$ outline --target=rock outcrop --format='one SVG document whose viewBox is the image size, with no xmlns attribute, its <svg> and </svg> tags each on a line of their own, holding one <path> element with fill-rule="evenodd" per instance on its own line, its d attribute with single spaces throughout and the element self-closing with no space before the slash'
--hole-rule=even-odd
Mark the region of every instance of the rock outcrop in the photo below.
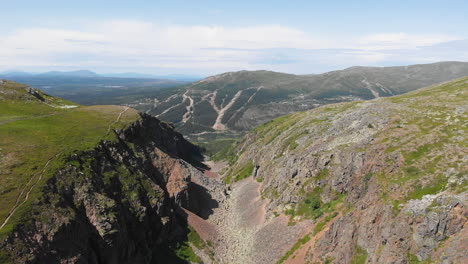
<svg viewBox="0 0 468 264">
<path fill-rule="evenodd" d="M 226 177 L 232 179 L 238 177 L 249 167 L 255 168 L 250 175 L 262 183 L 262 197 L 269 200 L 266 210 L 269 218 L 288 216 L 291 225 L 312 220 L 308 237 L 289 253 L 284 252 L 284 263 L 406 263 L 468 263 L 465 226 L 468 215 L 466 189 L 468 177 L 466 136 L 468 79 L 465 78 L 399 96 L 368 101 L 330 105 L 306 112 L 300 112 L 276 119 L 255 129 L 240 142 L 236 150 L 239 154 L 232 157 L 233 163 Z"/>
<path fill-rule="evenodd" d="M 154 263 L 183 262 L 173 254 L 173 245 L 183 240 L 187 233 L 187 226 L 182 207 L 189 205 L 190 183 L 191 175 L 196 170 L 192 164 L 197 164 L 198 148 L 187 141 L 168 124 L 142 113 L 140 120 L 124 130 L 115 131 L 115 140 L 102 141 L 94 149 L 63 156 L 63 166 L 53 169 L 53 174 L 41 188 L 42 193 L 28 209 L 30 215 L 24 222 L 17 224 L 8 237 L 0 243 L 2 259 L 17 263 Z"/>
</svg>

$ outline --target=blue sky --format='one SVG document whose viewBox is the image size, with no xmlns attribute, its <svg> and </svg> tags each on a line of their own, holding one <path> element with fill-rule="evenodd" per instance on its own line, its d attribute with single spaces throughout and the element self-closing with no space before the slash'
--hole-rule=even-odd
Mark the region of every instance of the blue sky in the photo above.
<svg viewBox="0 0 468 264">
<path fill-rule="evenodd" d="M 100 72 L 139 72 L 157 74 L 178 73 L 208 75 L 227 71 L 263 69 L 295 73 L 316 73 L 358 65 L 381 66 L 427 63 L 444 60 L 468 61 L 468 1 L 444 0 L 408 1 L 282 1 L 278 0 L 262 1 L 118 1 L 87 1 L 23 0 L 1 1 L 2 16 L 0 26 L 0 71 L 13 69 L 31 71 L 88 69 Z"/>
</svg>

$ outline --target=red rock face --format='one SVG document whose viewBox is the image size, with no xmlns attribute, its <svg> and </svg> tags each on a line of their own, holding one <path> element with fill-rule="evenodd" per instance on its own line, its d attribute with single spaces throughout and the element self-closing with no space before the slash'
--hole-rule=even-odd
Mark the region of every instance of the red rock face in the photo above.
<svg viewBox="0 0 468 264">
<path fill-rule="evenodd" d="M 184 172 L 180 165 L 176 163 L 172 168 L 168 181 L 166 185 L 167 191 L 170 197 L 174 197 L 175 196 L 179 193 L 187 189 L 187 176 L 184 176 Z"/>
<path fill-rule="evenodd" d="M 208 170 L 206 170 L 203 172 L 207 177 L 211 178 L 216 179 L 220 177 L 219 174 L 216 173 Z"/>
</svg>

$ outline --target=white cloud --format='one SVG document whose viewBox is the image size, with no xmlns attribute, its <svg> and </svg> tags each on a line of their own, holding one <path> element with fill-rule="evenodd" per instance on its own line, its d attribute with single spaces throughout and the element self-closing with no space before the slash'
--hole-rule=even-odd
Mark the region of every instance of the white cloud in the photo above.
<svg viewBox="0 0 468 264">
<path fill-rule="evenodd" d="M 368 35 L 361 38 L 358 41 L 362 48 L 373 50 L 396 49 L 404 49 L 415 48 L 423 46 L 428 46 L 444 42 L 452 41 L 460 38 L 454 36 L 441 34 L 411 34 L 405 33 L 399 32 L 401 33 L 384 33 Z"/>
<path fill-rule="evenodd" d="M 95 69 L 107 69 L 138 70 L 150 68 L 167 69 L 168 72 L 195 71 L 209 73 L 245 69 L 267 69 L 288 71 L 288 66 L 292 71 L 305 73 L 320 67 L 311 67 L 311 65 L 325 65 L 329 68 L 360 64 L 374 64 L 390 60 L 399 61 L 402 53 L 394 49 L 406 50 L 418 48 L 457 39 L 457 37 L 437 34 L 382 33 L 359 37 L 353 39 L 336 36 L 316 36 L 294 28 L 277 25 L 264 25 L 243 27 L 160 25 L 142 21 L 132 21 L 122 20 L 96 23 L 81 30 L 70 30 L 58 28 L 32 28 L 22 29 L 5 36 L 0 36 L 0 69 L 32 67 L 69 67 Z M 425 57 L 423 53 L 417 56 Z"/>
</svg>

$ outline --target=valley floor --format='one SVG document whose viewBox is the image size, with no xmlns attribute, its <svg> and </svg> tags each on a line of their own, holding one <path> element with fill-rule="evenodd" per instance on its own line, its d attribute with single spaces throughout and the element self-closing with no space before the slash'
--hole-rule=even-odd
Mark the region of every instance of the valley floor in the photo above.
<svg viewBox="0 0 468 264">
<path fill-rule="evenodd" d="M 288 227 L 289 217 L 283 215 L 277 217 L 267 218 L 266 213 L 267 200 L 262 200 L 260 191 L 261 184 L 250 177 L 233 184 L 227 188 L 228 195 L 219 195 L 217 199 L 215 194 L 213 194 L 219 205 L 206 220 L 188 221 L 203 238 L 214 239 L 213 248 L 215 263 L 276 263 L 292 246 L 301 237 L 310 230 L 311 222 L 306 221 Z M 213 170 L 200 177 L 210 177 L 209 183 L 203 186 L 210 191 L 214 191 L 213 185 L 219 186 L 223 184 L 216 171 L 220 169 L 220 164 L 209 162 Z M 212 259 L 205 257 L 204 262 L 209 263 L 214 262 Z M 198 183 L 202 185 L 204 180 L 193 179 Z M 205 227 L 211 225 L 211 231 Z M 211 236 L 214 232 L 216 237 Z M 205 221 L 205 223 L 198 222 Z"/>
</svg>

